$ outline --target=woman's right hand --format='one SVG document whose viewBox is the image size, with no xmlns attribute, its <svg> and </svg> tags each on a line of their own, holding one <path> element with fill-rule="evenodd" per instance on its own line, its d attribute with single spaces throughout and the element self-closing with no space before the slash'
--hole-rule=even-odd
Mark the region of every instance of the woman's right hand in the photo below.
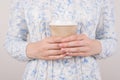
<svg viewBox="0 0 120 80">
<path fill-rule="evenodd" d="M 59 47 L 59 43 L 60 43 L 62 38 L 60 37 L 48 37 L 50 38 L 46 38 L 42 40 L 37 42 L 29 43 L 27 47 L 27 53 L 26 53 L 29 58 L 37 59 L 50 60 L 62 59 L 63 58 L 66 56 L 65 52 L 64 52 L 60 50 L 62 48 Z"/>
</svg>

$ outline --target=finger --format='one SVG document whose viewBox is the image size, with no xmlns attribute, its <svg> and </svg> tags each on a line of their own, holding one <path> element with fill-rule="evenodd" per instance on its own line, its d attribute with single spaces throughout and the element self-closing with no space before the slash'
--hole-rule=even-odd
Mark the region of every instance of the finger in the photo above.
<svg viewBox="0 0 120 80">
<path fill-rule="evenodd" d="M 53 56 L 48 56 L 47 59 L 50 60 L 62 59 L 67 55 L 65 54 L 61 55 Z"/>
<path fill-rule="evenodd" d="M 58 55 L 65 54 L 65 52 L 60 50 L 49 50 L 47 51 L 48 55 L 46 56 L 54 56 Z"/>
<path fill-rule="evenodd" d="M 78 40 L 82 40 L 87 37 L 85 34 L 77 34 L 79 35 L 74 35 L 67 37 L 63 39 L 62 38 L 62 42 L 66 42 Z"/>
<path fill-rule="evenodd" d="M 57 43 L 61 42 L 62 38 L 63 37 L 52 37 L 48 38 L 47 42 L 52 43 Z"/>
<path fill-rule="evenodd" d="M 55 56 L 49 56 L 48 58 L 53 60 L 65 58 L 64 57 L 67 55 L 65 54 L 61 55 Z"/>
<path fill-rule="evenodd" d="M 50 50 L 60 50 L 62 48 L 58 45 L 60 44 L 49 44 L 47 46 L 49 51 Z"/>
<path fill-rule="evenodd" d="M 84 40 L 82 41 L 73 41 L 64 43 L 60 43 L 59 46 L 63 48 L 70 47 L 77 47 L 86 46 L 87 44 L 88 43 Z"/>
<path fill-rule="evenodd" d="M 81 57 L 91 56 L 89 54 L 85 52 L 80 52 L 82 53 L 67 53 L 68 56 L 83 56 Z"/>
<path fill-rule="evenodd" d="M 76 53 L 85 52 L 89 51 L 89 48 L 87 47 L 75 47 L 73 48 L 62 48 L 61 51 L 72 53 Z"/>
</svg>

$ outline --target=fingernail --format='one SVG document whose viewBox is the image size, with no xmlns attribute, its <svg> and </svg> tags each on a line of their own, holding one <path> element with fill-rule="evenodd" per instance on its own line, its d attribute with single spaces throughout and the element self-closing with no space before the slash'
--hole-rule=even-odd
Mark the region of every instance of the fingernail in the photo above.
<svg viewBox="0 0 120 80">
<path fill-rule="evenodd" d="M 65 49 L 63 48 L 61 48 L 61 51 L 65 51 Z"/>
<path fill-rule="evenodd" d="M 60 47 L 62 47 L 62 44 L 59 44 Z"/>
</svg>

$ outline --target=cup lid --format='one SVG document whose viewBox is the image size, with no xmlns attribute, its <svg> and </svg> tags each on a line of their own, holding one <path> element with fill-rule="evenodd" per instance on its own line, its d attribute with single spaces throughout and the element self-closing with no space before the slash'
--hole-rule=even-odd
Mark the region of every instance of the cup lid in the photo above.
<svg viewBox="0 0 120 80">
<path fill-rule="evenodd" d="M 57 20 L 55 21 L 51 21 L 49 25 L 77 25 L 77 23 L 70 21 L 61 21 Z"/>
</svg>

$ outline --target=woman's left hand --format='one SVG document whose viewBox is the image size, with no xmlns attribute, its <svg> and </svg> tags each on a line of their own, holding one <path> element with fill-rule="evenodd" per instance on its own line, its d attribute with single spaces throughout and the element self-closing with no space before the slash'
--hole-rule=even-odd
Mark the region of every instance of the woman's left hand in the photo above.
<svg viewBox="0 0 120 80">
<path fill-rule="evenodd" d="M 58 45 L 61 47 L 61 50 L 66 52 L 68 56 L 89 56 L 93 55 L 98 54 L 101 52 L 101 43 L 97 40 L 95 40 L 88 38 L 88 36 L 84 34 L 80 34 L 78 35 L 74 35 L 67 37 L 63 39 L 61 44 Z"/>
</svg>

